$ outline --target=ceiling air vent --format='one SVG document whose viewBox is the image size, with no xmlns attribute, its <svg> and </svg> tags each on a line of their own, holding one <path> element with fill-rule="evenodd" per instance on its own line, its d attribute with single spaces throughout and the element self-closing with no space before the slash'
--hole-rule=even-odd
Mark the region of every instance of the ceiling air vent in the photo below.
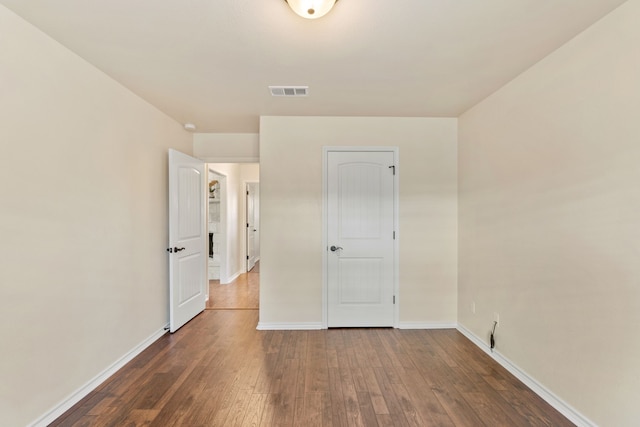
<svg viewBox="0 0 640 427">
<path fill-rule="evenodd" d="M 269 86 L 270 91 L 272 96 L 280 96 L 293 97 L 308 96 L 308 86 Z"/>
</svg>

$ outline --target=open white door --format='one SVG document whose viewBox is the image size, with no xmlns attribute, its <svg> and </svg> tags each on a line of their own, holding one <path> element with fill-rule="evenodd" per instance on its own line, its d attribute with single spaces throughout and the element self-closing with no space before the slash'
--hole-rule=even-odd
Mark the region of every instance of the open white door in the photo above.
<svg viewBox="0 0 640 427">
<path fill-rule="evenodd" d="M 251 271 L 254 267 L 257 261 L 257 236 L 258 230 L 256 214 L 256 210 L 257 184 L 253 183 L 248 183 L 246 186 L 246 215 L 247 221 L 246 225 L 247 227 L 246 231 L 247 245 L 247 271 Z"/>
<path fill-rule="evenodd" d="M 394 151 L 373 152 L 369 151 L 355 152 L 329 151 L 327 161 L 327 282 L 327 323 L 329 327 L 386 327 L 394 325 L 394 260 L 395 256 L 394 235 L 394 212 L 395 208 L 394 179 L 395 170 Z"/>
<path fill-rule="evenodd" d="M 207 279 L 206 281 L 207 239 L 205 216 L 205 164 L 199 160 L 174 150 L 169 150 L 169 231 L 170 283 L 170 332 L 174 332 L 205 309 Z"/>
</svg>

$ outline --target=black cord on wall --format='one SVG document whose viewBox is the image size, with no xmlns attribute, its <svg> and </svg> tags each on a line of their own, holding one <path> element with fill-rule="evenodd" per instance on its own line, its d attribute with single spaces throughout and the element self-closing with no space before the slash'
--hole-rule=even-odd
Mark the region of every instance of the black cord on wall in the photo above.
<svg viewBox="0 0 640 427">
<path fill-rule="evenodd" d="M 492 352 L 495 346 L 495 330 L 498 322 L 496 321 L 494 321 L 493 329 L 490 335 L 490 348 Z"/>
</svg>

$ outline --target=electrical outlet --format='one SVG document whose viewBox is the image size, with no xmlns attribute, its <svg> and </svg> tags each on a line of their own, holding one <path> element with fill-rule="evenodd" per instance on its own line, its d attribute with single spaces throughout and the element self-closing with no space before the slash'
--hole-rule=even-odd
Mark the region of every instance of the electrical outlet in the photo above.
<svg viewBox="0 0 640 427">
<path fill-rule="evenodd" d="M 494 321 L 499 324 L 499 313 L 495 312 L 494 313 Z"/>
<path fill-rule="evenodd" d="M 471 305 L 471 310 L 474 315 L 476 312 L 476 304 L 474 300 Z"/>
</svg>

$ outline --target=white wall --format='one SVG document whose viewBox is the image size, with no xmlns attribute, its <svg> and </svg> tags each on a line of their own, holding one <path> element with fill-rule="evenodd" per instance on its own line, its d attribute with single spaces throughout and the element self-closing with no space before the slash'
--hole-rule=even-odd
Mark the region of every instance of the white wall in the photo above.
<svg viewBox="0 0 640 427">
<path fill-rule="evenodd" d="M 324 145 L 338 146 L 398 146 L 400 150 L 399 168 L 400 174 L 400 320 L 405 324 L 455 324 L 457 304 L 456 282 L 457 270 L 457 212 L 456 157 L 457 119 L 310 117 L 262 117 L 260 129 L 261 257 L 260 323 L 265 327 L 276 324 L 319 324 L 322 320 L 322 149 Z"/>
<path fill-rule="evenodd" d="M 258 134 L 226 134 L 204 133 L 194 133 L 193 150 L 194 156 L 208 162 L 223 163 L 257 162 L 259 159 L 259 138 Z"/>
<path fill-rule="evenodd" d="M 260 167 L 259 169 L 259 163 L 244 163 L 240 165 L 240 170 L 241 178 L 243 182 L 259 182 L 260 177 L 259 176 Z"/>
<path fill-rule="evenodd" d="M 501 315 L 497 335 L 497 350 L 589 419 L 601 426 L 637 426 L 640 419 L 640 339 L 640 109 L 640 0 L 629 1 L 486 100 L 460 117 L 459 155 L 460 219 L 459 323 L 485 340 L 496 311 Z M 476 314 L 471 313 L 471 302 L 476 301 Z"/>
<path fill-rule="evenodd" d="M 147 338 L 161 331 L 168 321 L 168 259 L 165 251 L 168 240 L 167 151 L 171 147 L 190 154 L 192 138 L 181 126 L 0 5 L 0 120 L 0 201 L 0 232 L 5 250 L 0 260 L 0 309 L 5 323 L 0 330 L 2 347 L 0 369 L 0 426 L 22 426 L 33 422 Z"/>
</svg>

